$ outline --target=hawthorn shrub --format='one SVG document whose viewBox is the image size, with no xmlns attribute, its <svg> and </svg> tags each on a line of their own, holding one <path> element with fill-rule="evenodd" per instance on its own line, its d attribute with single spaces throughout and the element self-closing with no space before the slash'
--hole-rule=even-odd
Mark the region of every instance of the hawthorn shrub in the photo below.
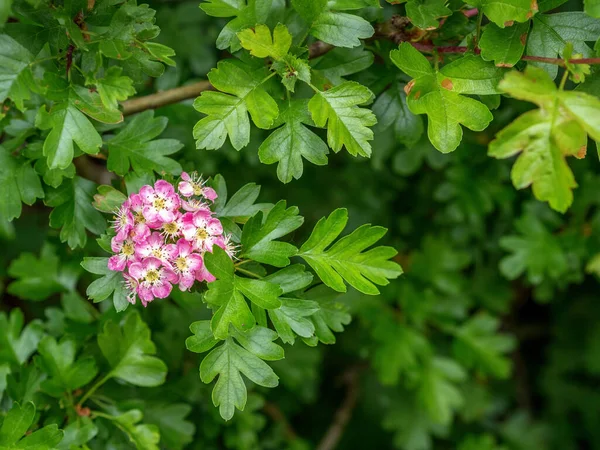
<svg viewBox="0 0 600 450">
<path fill-rule="evenodd" d="M 600 135 L 600 2 L 555 0 L 327 0 L 152 0 L 150 5 L 131 0 L 0 0 L 0 449 L 237 449 L 563 450 L 600 449 L 600 342 L 596 276 L 600 276 L 600 179 L 595 151 Z"/>
</svg>

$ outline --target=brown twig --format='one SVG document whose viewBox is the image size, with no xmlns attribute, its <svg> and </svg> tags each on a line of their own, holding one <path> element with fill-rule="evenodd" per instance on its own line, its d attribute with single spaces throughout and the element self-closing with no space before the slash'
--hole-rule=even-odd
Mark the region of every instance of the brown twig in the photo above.
<svg viewBox="0 0 600 450">
<path fill-rule="evenodd" d="M 332 450 L 336 448 L 351 417 L 359 396 L 359 381 L 360 367 L 355 366 L 350 368 L 342 375 L 344 383 L 347 385 L 346 395 L 342 403 L 336 412 L 333 421 L 317 447 L 317 450 Z"/>
<path fill-rule="evenodd" d="M 263 410 L 267 416 L 268 416 L 275 422 L 281 424 L 284 430 L 285 436 L 289 441 L 294 441 L 299 437 L 281 410 L 276 404 L 266 401 L 263 407 Z"/>
<path fill-rule="evenodd" d="M 199 96 L 202 92 L 213 88 L 208 81 L 201 81 L 192 84 L 171 89 L 159 92 L 149 95 L 128 100 L 122 103 L 123 111 L 123 115 L 129 115 L 150 109 L 154 109 Z"/>
</svg>

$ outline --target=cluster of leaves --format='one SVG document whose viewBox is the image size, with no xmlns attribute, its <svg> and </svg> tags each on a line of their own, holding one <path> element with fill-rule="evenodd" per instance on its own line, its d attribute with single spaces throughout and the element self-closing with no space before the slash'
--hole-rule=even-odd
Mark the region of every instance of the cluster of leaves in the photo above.
<svg viewBox="0 0 600 450">
<path fill-rule="evenodd" d="M 160 13 L 134 0 L 11 0 L 0 4 L 0 238 L 9 249 L 0 255 L 0 292 L 3 296 L 0 314 L 0 448 L 79 449 L 132 448 L 145 449 L 221 448 L 248 449 L 314 448 L 337 406 L 332 395 L 342 367 L 363 390 L 350 425 L 339 447 L 404 449 L 506 450 L 598 447 L 596 392 L 589 387 L 598 377 L 596 334 L 585 335 L 597 316 L 591 295 L 581 294 L 600 274 L 597 165 L 587 143 L 600 140 L 599 72 L 594 63 L 600 54 L 600 6 L 593 0 L 574 6 L 560 0 L 396 1 L 383 5 L 379 0 L 212 0 L 153 4 Z M 160 176 L 172 182 L 183 169 L 223 174 L 239 188 L 232 196 L 220 174 L 209 181 L 219 195 L 213 209 L 239 248 L 234 261 L 218 248 L 204 256 L 207 268 L 218 279 L 196 292 L 178 292 L 143 311 L 129 305 L 120 273 L 108 271 L 106 252 L 110 253 L 109 217 L 126 197 Z M 212 87 L 194 100 L 132 115 L 122 102 L 134 95 L 172 88 L 205 74 Z M 364 222 L 386 224 L 395 247 L 376 246 L 387 230 Z M 551 346 L 547 358 L 529 347 L 531 343 Z M 530 187 L 539 204 L 514 190 Z M 259 178 L 268 203 L 259 203 Z"/>
</svg>

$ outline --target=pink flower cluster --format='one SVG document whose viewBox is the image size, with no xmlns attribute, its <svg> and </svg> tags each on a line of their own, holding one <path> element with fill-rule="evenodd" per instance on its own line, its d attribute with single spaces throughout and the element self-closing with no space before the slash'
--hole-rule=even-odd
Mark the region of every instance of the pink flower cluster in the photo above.
<svg viewBox="0 0 600 450">
<path fill-rule="evenodd" d="M 144 307 L 156 298 L 168 298 L 175 283 L 183 291 L 190 289 L 195 281 L 214 281 L 214 277 L 205 267 L 203 257 L 206 251 L 211 252 L 214 244 L 226 250 L 230 257 L 234 256 L 235 249 L 228 236 L 224 234 L 221 222 L 214 217 L 208 202 L 213 202 L 218 196 L 213 189 L 204 185 L 202 178 L 183 172 L 176 192 L 172 184 L 164 180 L 159 180 L 152 186 L 143 186 L 137 194 L 130 195 L 117 212 L 113 226 L 116 233 L 111 242 L 111 247 L 115 255 L 109 258 L 108 265 L 109 270 L 122 272 L 129 292 L 128 299 L 133 304 L 138 294 Z"/>
</svg>

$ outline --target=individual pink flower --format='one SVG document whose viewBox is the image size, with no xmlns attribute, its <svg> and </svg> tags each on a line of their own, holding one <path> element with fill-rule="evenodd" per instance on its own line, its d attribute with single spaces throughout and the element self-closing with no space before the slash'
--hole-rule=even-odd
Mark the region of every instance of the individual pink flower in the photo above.
<svg viewBox="0 0 600 450">
<path fill-rule="evenodd" d="M 195 273 L 203 267 L 203 259 L 201 255 L 193 252 L 194 250 L 191 244 L 186 239 L 181 239 L 175 244 L 170 244 L 167 246 L 171 264 L 175 273 L 180 277 L 178 283 L 181 291 L 185 291 L 191 288 L 195 280 Z"/>
<path fill-rule="evenodd" d="M 188 214 L 184 215 L 184 221 L 183 234 L 185 238 L 193 244 L 194 248 L 200 251 L 211 251 L 216 240 L 223 232 L 222 224 L 219 220 L 211 216 L 211 214 L 203 211 L 194 212 L 190 220 Z"/>
<path fill-rule="evenodd" d="M 177 211 L 180 206 L 180 197 L 176 194 L 172 185 L 164 180 L 160 180 L 155 183 L 154 188 L 148 185 L 144 186 L 140 189 L 140 195 L 144 202 L 143 213 L 144 218 L 149 222 L 157 222 L 159 219 L 164 222 L 170 222 L 175 219 Z"/>
<path fill-rule="evenodd" d="M 182 232 L 184 224 L 183 218 L 182 214 L 178 213 L 173 221 L 161 223 L 161 228 L 160 226 L 161 233 L 166 239 L 170 239 L 174 240 L 182 236 Z"/>
<path fill-rule="evenodd" d="M 126 200 L 117 211 L 115 215 L 115 219 L 113 222 L 113 226 L 117 234 L 118 239 L 123 240 L 127 237 L 134 226 L 134 217 L 129 207 L 129 200 Z"/>
<path fill-rule="evenodd" d="M 153 257 L 158 259 L 162 262 L 168 264 L 169 258 L 165 243 L 165 240 L 159 232 L 152 232 L 148 238 L 136 244 L 135 249 L 136 256 L 141 259 L 149 257 Z"/>
<path fill-rule="evenodd" d="M 191 177 L 187 172 L 182 172 L 181 176 L 182 180 L 178 185 L 178 189 L 181 194 L 186 197 L 191 197 L 192 195 L 204 197 L 213 202 L 217 197 L 216 191 L 212 188 L 204 186 L 206 182 L 194 172 Z"/>
<path fill-rule="evenodd" d="M 178 276 L 168 267 L 164 266 L 159 259 L 152 257 L 148 257 L 139 262 L 132 263 L 129 268 L 129 274 L 138 282 L 137 293 L 140 298 L 143 305 L 145 306 L 156 298 L 164 298 L 168 297 L 172 289 L 172 284 L 178 280 Z"/>
<path fill-rule="evenodd" d="M 132 239 L 127 239 L 121 240 L 116 236 L 111 239 L 111 248 L 115 255 L 109 258 L 108 265 L 109 270 L 118 271 L 123 271 L 128 263 L 135 261 L 135 253 L 136 251 L 135 244 Z"/>
</svg>

